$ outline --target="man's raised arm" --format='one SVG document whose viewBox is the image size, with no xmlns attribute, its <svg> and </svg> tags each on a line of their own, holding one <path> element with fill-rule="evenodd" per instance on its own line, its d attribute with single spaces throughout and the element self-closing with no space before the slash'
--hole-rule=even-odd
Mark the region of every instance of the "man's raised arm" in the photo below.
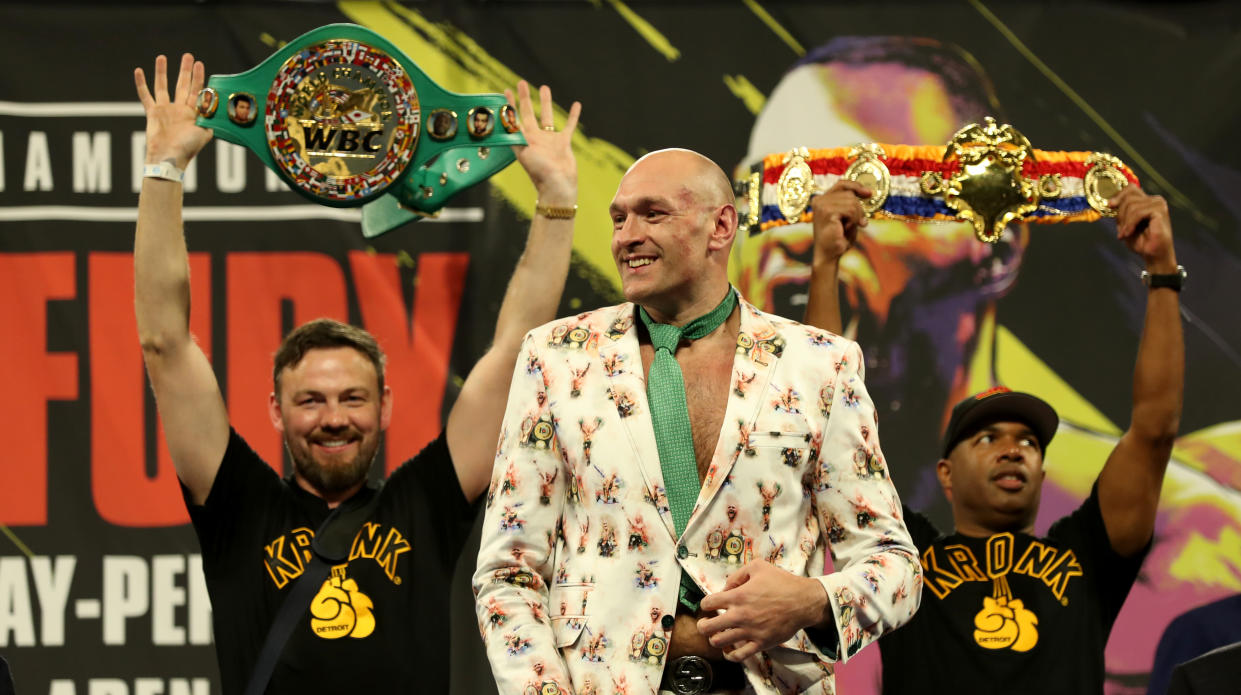
<svg viewBox="0 0 1241 695">
<path fill-rule="evenodd" d="M 825 193 L 812 198 L 813 222 L 813 256 L 806 309 L 802 323 L 839 334 L 843 333 L 838 286 L 839 260 L 856 241 L 859 230 L 868 224 L 860 200 L 871 197 L 871 190 L 855 182 L 841 180 Z"/>
<path fill-rule="evenodd" d="M 162 168 L 144 175 L 140 196 L 134 255 L 135 308 L 139 337 L 172 459 L 179 477 L 197 505 L 206 500 L 228 442 L 229 428 L 227 412 L 211 365 L 188 331 L 190 306 L 188 256 L 182 229 L 182 187 L 180 174 L 211 137 L 211 132 L 195 125 L 194 101 L 204 82 L 204 66 L 187 53 L 182 58 L 174 94 L 169 98 L 166 57 L 156 58 L 153 88 L 149 90 L 141 67 L 135 70 L 136 89 L 147 117 L 145 164 Z"/>
<path fill-rule="evenodd" d="M 1148 291 L 1144 324 L 1138 350 L 1133 386 L 1133 405 L 1130 425 L 1108 458 L 1098 480 L 1098 500 L 1111 545 L 1118 554 L 1128 557 L 1141 550 L 1152 537 L 1160 490 L 1179 425 L 1184 389 L 1184 352 L 1178 290 L 1152 286 Z M 1167 205 L 1162 197 L 1147 195 L 1136 186 L 1129 186 L 1108 203 L 1117 209 L 1117 236 L 1144 261 L 1147 273 L 1175 277 L 1178 272 Z"/>
<path fill-rule="evenodd" d="M 448 416 L 446 431 L 448 445 L 465 497 L 474 501 L 489 484 L 505 403 L 504 395 L 508 394 L 518 350 L 526 332 L 555 318 L 570 262 L 574 220 L 571 214 L 577 199 L 577 173 L 571 142 L 581 109 L 577 101 L 571 107 L 563 131 L 553 131 L 552 91 L 544 85 L 540 90 L 540 117 L 536 119 L 528 84 L 522 80 L 517 89 L 521 130 L 529 145 L 514 148 L 518 160 L 534 184 L 539 202 L 531 223 L 525 248 L 510 279 L 497 319 L 493 343 L 470 372 Z M 513 93 L 505 91 L 512 105 Z"/>
</svg>

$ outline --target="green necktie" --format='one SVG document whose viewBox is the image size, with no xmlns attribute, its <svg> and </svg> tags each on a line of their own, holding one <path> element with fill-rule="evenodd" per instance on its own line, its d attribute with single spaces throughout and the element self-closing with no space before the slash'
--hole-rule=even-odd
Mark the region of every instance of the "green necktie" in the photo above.
<svg viewBox="0 0 1241 695">
<path fill-rule="evenodd" d="M 681 327 L 655 322 L 643 308 L 639 306 L 639 315 L 649 334 L 655 353 L 649 370 L 647 392 L 652 422 L 668 500 L 678 540 L 683 532 L 697 498 L 700 486 L 682 372 L 674 354 L 681 338 L 695 340 L 709 334 L 721 325 L 731 313 L 737 302 L 735 291 L 731 287 L 726 297 L 711 311 Z M 696 610 L 698 601 L 691 598 L 699 591 L 688 576 L 682 573 L 679 600 L 691 610 Z"/>
</svg>

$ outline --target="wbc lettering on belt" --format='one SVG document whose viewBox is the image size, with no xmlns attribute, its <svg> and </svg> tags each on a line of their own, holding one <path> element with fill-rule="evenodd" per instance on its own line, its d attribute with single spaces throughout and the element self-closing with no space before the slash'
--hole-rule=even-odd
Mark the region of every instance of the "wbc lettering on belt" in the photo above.
<svg viewBox="0 0 1241 695">
<path fill-rule="evenodd" d="M 279 70 L 267 98 L 266 125 L 268 140 L 275 163 L 296 186 L 323 199 L 343 201 L 385 189 L 399 176 L 411 159 L 420 129 L 419 99 L 407 72 L 386 53 L 358 41 L 328 40 L 310 46 L 288 58 Z"/>
</svg>

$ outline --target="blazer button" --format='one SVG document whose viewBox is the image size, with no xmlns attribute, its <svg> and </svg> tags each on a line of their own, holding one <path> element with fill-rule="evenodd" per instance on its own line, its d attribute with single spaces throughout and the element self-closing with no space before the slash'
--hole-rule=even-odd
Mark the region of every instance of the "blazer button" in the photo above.
<svg viewBox="0 0 1241 695">
<path fill-rule="evenodd" d="M 683 545 L 679 545 L 676 552 L 678 558 L 683 559 L 687 558 L 689 554 L 687 547 Z"/>
<path fill-rule="evenodd" d="M 666 614 L 662 617 L 661 624 L 664 630 L 671 630 L 674 624 L 674 616 L 670 614 Z"/>
</svg>

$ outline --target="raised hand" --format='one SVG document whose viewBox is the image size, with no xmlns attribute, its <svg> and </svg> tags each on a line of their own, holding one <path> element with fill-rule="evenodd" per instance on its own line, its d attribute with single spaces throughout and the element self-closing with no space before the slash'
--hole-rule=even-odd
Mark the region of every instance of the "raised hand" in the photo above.
<svg viewBox="0 0 1241 695">
<path fill-rule="evenodd" d="M 858 183 L 841 179 L 825 193 L 814 196 L 811 201 L 813 216 L 814 246 L 814 259 L 816 263 L 837 261 L 856 241 L 859 230 L 867 225 L 868 221 L 860 202 L 873 194 L 870 189 Z"/>
<path fill-rule="evenodd" d="M 1155 273 L 1170 273 L 1176 271 L 1176 262 L 1172 239 L 1172 230 L 1167 203 L 1163 197 L 1147 194 L 1137 185 L 1129 185 L 1108 201 L 1108 205 L 1117 211 L 1117 237 L 1145 261 L 1148 271 Z"/>
<path fill-rule="evenodd" d="M 513 147 L 517 160 L 526 171 L 537 191 L 541 203 L 554 206 L 575 204 L 577 195 L 577 168 L 571 145 L 572 136 L 576 128 L 581 110 L 580 102 L 573 102 L 562 131 L 554 130 L 552 96 L 550 88 L 545 85 L 539 88 L 540 108 L 536 117 L 528 83 L 523 80 L 518 83 L 516 104 L 512 90 L 505 90 L 505 96 L 518 112 L 520 129 L 528 144 Z"/>
<path fill-rule="evenodd" d="M 205 69 L 202 61 L 195 61 L 191 54 L 186 53 L 182 57 L 174 94 L 170 97 L 168 90 L 167 60 L 162 54 L 155 60 L 153 91 L 148 88 L 145 74 L 141 68 L 136 68 L 134 74 L 136 89 L 147 118 L 146 141 L 146 163 L 157 163 L 170 158 L 178 168 L 184 169 L 192 159 L 212 137 L 212 131 L 196 125 L 195 101 L 205 82 Z"/>
</svg>

